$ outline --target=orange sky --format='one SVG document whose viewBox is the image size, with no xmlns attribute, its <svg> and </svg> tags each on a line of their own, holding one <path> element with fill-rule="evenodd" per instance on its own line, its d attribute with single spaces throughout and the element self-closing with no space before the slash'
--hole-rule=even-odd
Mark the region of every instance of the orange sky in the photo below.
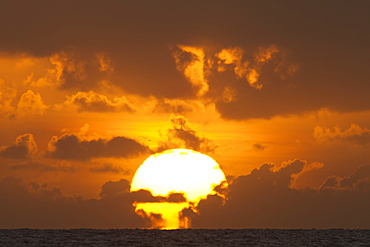
<svg viewBox="0 0 370 247">
<path fill-rule="evenodd" d="M 135 214 L 132 204 L 140 195 L 129 192 L 129 184 L 135 171 L 150 154 L 172 148 L 189 148 L 209 155 L 217 161 L 230 181 L 225 203 L 215 195 L 199 203 L 199 215 L 192 215 L 192 227 L 246 227 L 293 228 L 318 227 L 370 228 L 370 150 L 369 51 L 370 37 L 368 17 L 369 1 L 275 1 L 149 1 L 22 1 L 0 3 L 0 148 L 0 202 L 0 228 L 36 227 L 49 228 L 93 227 L 97 228 L 136 227 L 151 227 L 149 222 Z"/>
</svg>

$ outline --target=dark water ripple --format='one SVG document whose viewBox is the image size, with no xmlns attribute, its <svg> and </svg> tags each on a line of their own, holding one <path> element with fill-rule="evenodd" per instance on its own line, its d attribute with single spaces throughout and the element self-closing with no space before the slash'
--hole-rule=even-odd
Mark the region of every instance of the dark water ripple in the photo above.
<svg viewBox="0 0 370 247">
<path fill-rule="evenodd" d="M 49 230 L 31 229 L 4 229 L 0 231 L 0 246 L 109 246 L 370 246 L 370 230 L 352 230 L 338 229 L 318 230 L 314 229 L 308 230 L 299 229 L 295 230 L 265 229 L 198 229 L 164 230 L 124 229 L 111 229 L 107 230 L 93 229 Z"/>
</svg>

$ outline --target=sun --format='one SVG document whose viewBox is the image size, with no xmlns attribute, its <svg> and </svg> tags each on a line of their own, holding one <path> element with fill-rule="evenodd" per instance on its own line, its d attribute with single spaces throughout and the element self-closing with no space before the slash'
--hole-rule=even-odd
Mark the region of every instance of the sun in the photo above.
<svg viewBox="0 0 370 247">
<path fill-rule="evenodd" d="M 225 180 L 225 176 L 218 163 L 210 157 L 202 153 L 187 149 L 174 149 L 170 150 L 167 150 L 161 153 L 157 153 L 152 155 L 143 162 L 136 172 L 132 180 L 131 187 L 132 192 L 142 189 L 149 190 L 155 196 L 166 196 L 172 193 L 183 193 L 186 199 L 193 202 L 198 201 L 213 192 L 214 187 L 218 185 Z"/>
<path fill-rule="evenodd" d="M 207 195 L 215 193 L 214 188 L 226 180 L 225 176 L 218 163 L 209 156 L 189 149 L 171 149 L 163 152 L 154 154 L 147 158 L 137 170 L 132 180 L 131 187 L 131 191 L 137 191 L 142 189 L 150 191 L 153 196 L 168 196 L 172 193 L 183 193 L 187 203 L 183 204 L 182 209 L 180 206 L 180 211 L 191 203 L 195 205 L 202 199 L 206 198 Z M 152 213 L 164 215 L 168 214 L 168 208 L 170 203 L 157 205 L 146 203 L 140 205 L 136 204 L 137 208 L 145 211 L 149 214 Z M 166 208 L 167 212 L 160 212 L 162 208 Z M 179 205 L 174 206 L 179 212 Z M 152 208 L 152 212 L 148 212 Z M 173 226 L 171 228 L 179 228 Z M 163 228 L 168 228 L 168 226 Z"/>
</svg>

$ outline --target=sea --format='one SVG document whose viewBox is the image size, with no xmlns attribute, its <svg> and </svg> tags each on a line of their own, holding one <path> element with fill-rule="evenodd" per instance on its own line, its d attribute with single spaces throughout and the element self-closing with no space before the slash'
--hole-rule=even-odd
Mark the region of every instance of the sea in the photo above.
<svg viewBox="0 0 370 247">
<path fill-rule="evenodd" d="M 167 230 L 145 229 L 0 229 L 0 246 L 64 246 L 157 246 L 237 246 L 370 246 L 370 230 L 330 229 L 220 229 L 187 229 Z"/>
</svg>

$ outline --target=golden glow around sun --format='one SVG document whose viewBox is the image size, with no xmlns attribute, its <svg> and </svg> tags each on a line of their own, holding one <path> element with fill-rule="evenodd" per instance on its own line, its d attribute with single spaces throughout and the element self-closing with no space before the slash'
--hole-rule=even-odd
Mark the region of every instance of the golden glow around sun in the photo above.
<svg viewBox="0 0 370 247">
<path fill-rule="evenodd" d="M 174 224 L 173 214 L 174 216 L 177 223 L 179 216 L 180 211 L 191 204 L 196 205 L 201 199 L 206 198 L 207 195 L 215 193 L 213 188 L 226 180 L 225 176 L 218 163 L 210 157 L 202 153 L 187 149 L 173 149 L 159 153 L 153 154 L 143 162 L 136 172 L 132 180 L 131 187 L 131 191 L 146 190 L 150 191 L 153 196 L 162 196 L 166 197 L 172 193 L 183 193 L 187 202 L 179 204 L 175 203 L 163 202 L 154 204 L 148 203 L 136 203 L 136 210 L 144 210 L 146 215 L 155 214 L 161 214 L 164 221 L 168 223 L 159 227 L 161 228 L 179 228 L 181 222 Z M 171 206 L 173 212 L 169 213 Z"/>
<path fill-rule="evenodd" d="M 217 162 L 207 155 L 192 150 L 184 149 L 173 149 L 152 155 L 147 159 L 143 163 L 136 172 L 132 180 L 131 187 L 132 192 L 142 189 L 149 190 L 155 196 L 166 196 L 173 192 L 183 193 L 186 199 L 189 201 L 195 202 L 199 200 L 212 192 L 215 187 L 225 180 L 225 176 Z"/>
</svg>

